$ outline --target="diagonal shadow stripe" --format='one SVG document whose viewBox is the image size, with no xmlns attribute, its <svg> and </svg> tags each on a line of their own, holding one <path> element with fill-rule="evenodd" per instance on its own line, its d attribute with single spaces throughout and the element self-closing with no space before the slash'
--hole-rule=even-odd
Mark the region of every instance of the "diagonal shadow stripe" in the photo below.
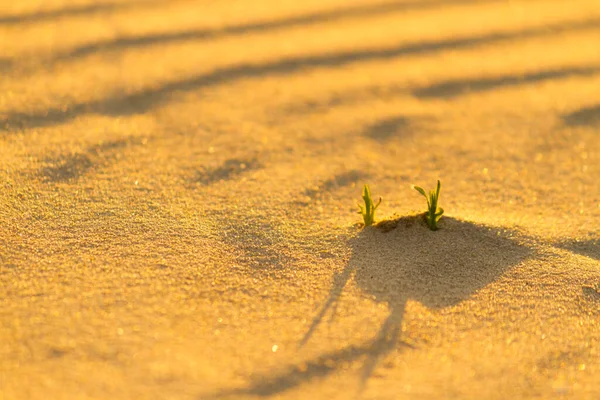
<svg viewBox="0 0 600 400">
<path fill-rule="evenodd" d="M 261 64 L 251 63 L 240 64 L 215 70 L 208 73 L 189 78 L 173 81 L 157 87 L 145 89 L 128 96 L 116 96 L 84 103 L 77 103 L 65 108 L 53 108 L 39 114 L 19 113 L 11 113 L 2 123 L 4 130 L 11 130 L 14 125 L 23 125 L 28 128 L 61 124 L 83 115 L 90 114 L 119 115 L 119 116 L 143 113 L 168 101 L 171 95 L 177 92 L 188 92 L 245 79 L 253 79 L 269 76 L 279 76 L 291 74 L 314 68 L 327 68 L 338 67 L 354 63 L 378 60 L 383 61 L 402 57 L 415 56 L 447 50 L 455 50 L 493 44 L 505 41 L 556 35 L 567 32 L 600 28 L 600 18 L 526 29 L 514 32 L 497 32 L 479 36 L 472 36 L 398 45 L 384 48 L 368 49 L 295 57 Z"/>
<path fill-rule="evenodd" d="M 550 80 L 566 78 L 573 76 L 590 76 L 600 73 L 600 67 L 572 67 L 568 68 L 554 69 L 519 75 L 506 75 L 488 78 L 464 79 L 441 82 L 430 86 L 419 88 L 413 91 L 414 96 L 424 98 L 447 97 L 454 97 L 473 92 L 482 92 L 491 90 L 502 87 L 507 87 L 528 84 Z"/>
<path fill-rule="evenodd" d="M 70 17 L 76 17 L 85 16 L 97 13 L 105 13 L 151 6 L 162 5 L 177 1 L 187 1 L 185 0 L 140 0 L 132 2 L 99 2 L 95 4 L 79 5 L 66 8 L 40 11 L 24 14 L 4 16 L 0 16 L 0 25 L 6 25 L 36 23 Z"/>
<path fill-rule="evenodd" d="M 52 61 L 58 61 L 85 56 L 101 52 L 120 51 L 131 48 L 150 46 L 190 40 L 203 40 L 265 32 L 276 30 L 313 25 L 321 23 L 327 23 L 350 18 L 364 18 L 398 12 L 427 9 L 457 5 L 472 5 L 502 2 L 499 0 L 437 0 L 429 1 L 415 0 L 417 1 L 387 2 L 350 7 L 274 20 L 257 22 L 214 29 L 201 29 L 146 35 L 131 36 L 101 41 L 81 46 L 57 56 Z"/>
</svg>

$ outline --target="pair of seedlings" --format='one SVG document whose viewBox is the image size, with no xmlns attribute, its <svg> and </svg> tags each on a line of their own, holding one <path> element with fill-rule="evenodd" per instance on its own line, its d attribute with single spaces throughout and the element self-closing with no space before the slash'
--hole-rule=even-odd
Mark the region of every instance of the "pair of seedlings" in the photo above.
<svg viewBox="0 0 600 400">
<path fill-rule="evenodd" d="M 412 188 L 422 194 L 427 199 L 427 210 L 424 215 L 426 221 L 429 228 L 433 231 L 437 230 L 437 223 L 443 214 L 444 210 L 440 207 L 438 207 L 438 203 L 441 185 L 440 181 L 437 180 L 437 190 L 431 190 L 428 195 L 425 190 L 418 186 L 412 185 Z M 376 205 L 372 199 L 369 187 L 365 183 L 363 190 L 363 198 L 365 205 L 358 205 L 360 209 L 358 213 L 362 215 L 365 226 L 371 226 L 374 222 L 376 209 L 381 204 L 382 198 L 380 197 Z"/>
</svg>

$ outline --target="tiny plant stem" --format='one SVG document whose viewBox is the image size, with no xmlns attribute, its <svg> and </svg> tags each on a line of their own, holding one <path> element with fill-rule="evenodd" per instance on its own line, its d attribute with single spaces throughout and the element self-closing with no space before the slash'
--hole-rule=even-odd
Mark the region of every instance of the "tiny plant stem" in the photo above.
<svg viewBox="0 0 600 400">
<path fill-rule="evenodd" d="M 418 186 L 413 185 L 412 187 L 426 198 L 428 208 L 425 214 L 425 217 L 428 227 L 433 231 L 438 230 L 437 223 L 445 211 L 440 207 L 438 207 L 439 196 L 441 187 L 440 181 L 438 179 L 436 190 L 431 190 L 428 195 L 424 189 Z"/>
<path fill-rule="evenodd" d="M 382 200 L 381 196 L 378 201 L 375 205 L 372 199 L 369 187 L 365 184 L 363 189 L 363 193 L 362 197 L 365 204 L 364 205 L 358 204 L 359 208 L 358 213 L 362 215 L 364 224 L 365 227 L 370 226 L 374 223 L 375 219 L 375 213 L 377 208 L 380 204 Z"/>
</svg>

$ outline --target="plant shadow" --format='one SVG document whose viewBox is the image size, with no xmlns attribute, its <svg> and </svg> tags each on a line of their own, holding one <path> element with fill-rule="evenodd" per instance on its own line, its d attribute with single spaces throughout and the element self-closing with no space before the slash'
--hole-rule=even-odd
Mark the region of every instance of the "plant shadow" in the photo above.
<svg viewBox="0 0 600 400">
<path fill-rule="evenodd" d="M 576 240 L 570 240 L 561 242 L 556 245 L 558 247 L 578 254 L 583 256 L 600 260 L 600 239 L 591 239 L 589 240 L 580 241 Z"/>
<path fill-rule="evenodd" d="M 400 115 L 398 116 L 390 117 L 379 121 L 367 127 L 363 135 L 377 141 L 382 142 L 386 142 L 397 136 L 405 136 L 410 134 L 411 119 L 405 116 Z"/>
<path fill-rule="evenodd" d="M 303 191 L 303 195 L 311 199 L 311 200 L 320 199 L 327 194 L 332 194 L 333 191 L 340 188 L 356 185 L 361 180 L 366 179 L 368 175 L 360 170 L 352 169 L 337 174 L 324 181 L 321 182 L 317 185 L 307 188 Z M 307 206 L 312 203 L 309 201 L 300 201 L 295 204 L 303 206 Z"/>
<path fill-rule="evenodd" d="M 584 108 L 563 116 L 563 120 L 565 124 L 572 127 L 581 126 L 600 126 L 600 104 Z"/>
<path fill-rule="evenodd" d="M 53 183 L 74 181 L 94 169 L 98 167 L 104 166 L 117 159 L 119 154 L 127 147 L 139 145 L 141 142 L 136 139 L 119 139 L 105 142 L 89 147 L 83 152 L 64 155 L 54 159 L 47 159 L 49 165 L 44 167 L 39 170 L 37 175 L 41 177 L 43 181 Z"/>
<path fill-rule="evenodd" d="M 214 167 L 206 167 L 198 171 L 194 180 L 194 182 L 199 183 L 204 185 L 208 185 L 227 180 L 234 179 L 250 171 L 262 168 L 264 166 L 255 158 L 236 158 L 232 159 L 225 160 L 221 165 Z"/>
<path fill-rule="evenodd" d="M 513 232 L 445 217 L 440 222 L 440 231 L 430 232 L 420 215 L 383 222 L 372 228 L 365 229 L 356 237 L 350 241 L 351 256 L 347 265 L 343 271 L 335 275 L 328 295 L 300 343 L 300 347 L 307 343 L 318 330 L 327 314 L 333 319 L 341 294 L 348 283 L 352 279 L 360 290 L 377 301 L 388 304 L 389 314 L 379 327 L 377 334 L 371 339 L 359 345 L 350 345 L 338 350 L 327 352 L 300 364 L 285 365 L 270 374 L 255 377 L 247 387 L 222 391 L 204 398 L 208 399 L 247 396 L 267 396 L 276 395 L 317 379 L 323 379 L 350 364 L 359 363 L 359 391 L 365 387 L 373 373 L 385 358 L 393 352 L 415 347 L 402 341 L 401 330 L 407 300 L 417 301 L 431 309 L 440 309 L 457 305 L 499 278 L 505 272 L 532 255 L 532 250 L 518 241 Z"/>
</svg>

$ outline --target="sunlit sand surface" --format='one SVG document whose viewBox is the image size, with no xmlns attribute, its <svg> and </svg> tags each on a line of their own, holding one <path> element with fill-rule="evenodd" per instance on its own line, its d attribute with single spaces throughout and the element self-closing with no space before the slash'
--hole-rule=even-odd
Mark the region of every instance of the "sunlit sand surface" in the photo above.
<svg viewBox="0 0 600 400">
<path fill-rule="evenodd" d="M 353 1 L 130 0 L 4 0 L 0 10 L 0 399 L 600 399 L 600 53 L 600 8 L 597 0 L 451 0 Z M 425 210 L 425 201 L 410 185 L 432 188 L 441 179 L 440 205 L 445 209 L 438 232 L 431 232 L 416 214 Z M 361 229 L 356 206 L 364 183 L 383 201 L 376 216 L 386 227 Z"/>
</svg>

